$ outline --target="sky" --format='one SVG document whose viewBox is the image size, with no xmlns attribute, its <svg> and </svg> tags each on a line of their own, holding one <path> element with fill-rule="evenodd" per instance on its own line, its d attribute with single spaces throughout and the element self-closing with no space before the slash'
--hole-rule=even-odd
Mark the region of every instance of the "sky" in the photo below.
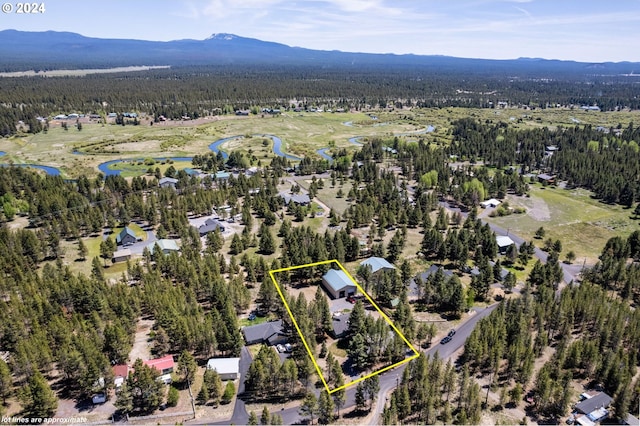
<svg viewBox="0 0 640 426">
<path fill-rule="evenodd" d="M 625 61 L 640 62 L 640 0 L 297 0 L 44 0 L 45 12 L 37 14 L 0 13 L 0 29 L 14 29 L 26 31 L 70 31 L 90 37 L 119 38 L 164 41 L 183 39 L 204 39 L 215 33 L 228 33 L 305 48 L 354 52 L 458 56 L 468 58 L 511 59 L 522 57 L 569 60 L 586 62 Z"/>
</svg>

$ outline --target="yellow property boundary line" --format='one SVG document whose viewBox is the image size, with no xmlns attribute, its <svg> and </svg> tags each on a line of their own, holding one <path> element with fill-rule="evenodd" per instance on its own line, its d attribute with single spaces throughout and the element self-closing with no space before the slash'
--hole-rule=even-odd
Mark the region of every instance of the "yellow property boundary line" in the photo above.
<svg viewBox="0 0 640 426">
<path fill-rule="evenodd" d="M 268 271 L 270 276 L 298 333 L 316 370 L 328 393 L 330 394 L 346 388 L 357 383 L 408 362 L 420 356 L 420 354 L 397 327 L 393 323 L 349 273 L 337 259 L 323 261 L 278 269 Z M 335 262 L 340 268 L 355 285 L 358 289 L 378 311 L 385 320 L 415 354 L 401 361 L 354 380 L 334 389 L 330 389 L 323 375 L 322 370 L 316 361 L 309 345 L 306 341 L 279 285 L 274 274 L 281 272 L 333 263 Z"/>
</svg>

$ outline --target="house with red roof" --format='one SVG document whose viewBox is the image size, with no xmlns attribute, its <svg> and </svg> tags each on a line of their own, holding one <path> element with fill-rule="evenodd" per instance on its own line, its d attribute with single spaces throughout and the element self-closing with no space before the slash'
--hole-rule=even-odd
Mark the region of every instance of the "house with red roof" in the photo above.
<svg viewBox="0 0 640 426">
<path fill-rule="evenodd" d="M 171 383 L 171 374 L 174 370 L 175 366 L 175 363 L 172 355 L 168 355 L 163 357 L 150 360 L 143 361 L 144 364 L 159 371 L 161 375 L 159 379 L 160 380 L 167 384 Z"/>
</svg>

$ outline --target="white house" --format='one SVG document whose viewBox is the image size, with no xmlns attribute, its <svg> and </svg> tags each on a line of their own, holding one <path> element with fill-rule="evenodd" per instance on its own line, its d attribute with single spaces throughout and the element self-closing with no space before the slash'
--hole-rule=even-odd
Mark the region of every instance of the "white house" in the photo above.
<svg viewBox="0 0 640 426">
<path fill-rule="evenodd" d="M 494 208 L 498 206 L 498 205 L 502 203 L 498 200 L 494 198 L 487 200 L 480 203 L 480 205 L 482 208 L 486 208 L 490 207 Z"/>
<path fill-rule="evenodd" d="M 496 241 L 498 248 L 499 252 L 503 254 L 506 253 L 508 247 L 515 244 L 515 243 L 510 237 L 506 236 L 496 236 Z"/>
<path fill-rule="evenodd" d="M 240 378 L 239 364 L 240 358 L 212 358 L 208 360 L 207 369 L 216 371 L 220 377 L 221 380 L 234 380 Z"/>
</svg>

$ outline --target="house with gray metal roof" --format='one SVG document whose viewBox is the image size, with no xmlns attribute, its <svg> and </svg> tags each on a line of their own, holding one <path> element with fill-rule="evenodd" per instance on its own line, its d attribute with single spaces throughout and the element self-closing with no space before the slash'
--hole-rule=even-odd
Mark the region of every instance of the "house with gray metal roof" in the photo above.
<svg viewBox="0 0 640 426">
<path fill-rule="evenodd" d="M 225 227 L 219 220 L 210 218 L 205 221 L 205 223 L 198 228 L 200 236 L 202 236 L 214 231 L 219 228 L 221 233 L 225 231 Z"/>
<path fill-rule="evenodd" d="M 163 177 L 163 178 L 159 180 L 159 186 L 163 188 L 170 187 L 174 189 L 176 188 L 176 184 L 178 183 L 178 179 L 167 177 Z"/>
<path fill-rule="evenodd" d="M 285 204 L 288 204 L 292 202 L 295 204 L 304 206 L 308 205 L 311 201 L 308 194 L 293 194 L 282 192 L 278 195 L 283 198 Z"/>
<path fill-rule="evenodd" d="M 380 257 L 371 257 L 359 263 L 362 266 L 371 266 L 371 272 L 375 274 L 376 273 L 381 270 L 392 270 L 396 267 L 385 259 Z"/>
<path fill-rule="evenodd" d="M 331 269 L 323 275 L 322 280 L 323 285 L 327 291 L 334 299 L 347 297 L 356 294 L 357 288 L 353 281 L 344 271 L 340 270 Z"/>
<path fill-rule="evenodd" d="M 242 332 L 245 338 L 246 344 L 249 345 L 260 343 L 264 343 L 271 346 L 286 343 L 287 341 L 287 335 L 284 330 L 283 320 L 277 320 L 275 321 L 270 321 L 252 326 L 247 326 L 242 328 Z"/>
</svg>

